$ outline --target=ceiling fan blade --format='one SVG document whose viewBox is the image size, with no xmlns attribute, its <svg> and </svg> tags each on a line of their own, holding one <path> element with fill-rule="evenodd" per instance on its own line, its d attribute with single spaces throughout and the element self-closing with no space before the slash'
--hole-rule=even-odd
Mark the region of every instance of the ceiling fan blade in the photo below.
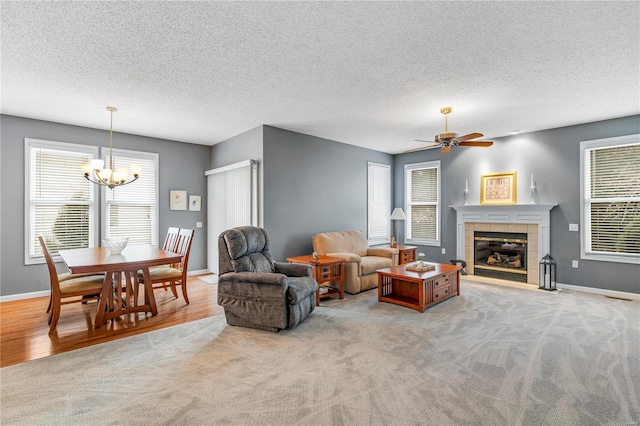
<svg viewBox="0 0 640 426">
<path fill-rule="evenodd" d="M 456 145 L 461 146 L 466 146 L 485 147 L 489 147 L 493 145 L 493 141 L 469 141 L 467 142 L 461 142 Z"/>
<path fill-rule="evenodd" d="M 440 146 L 439 144 L 435 144 L 435 145 L 428 146 L 417 148 L 412 149 L 404 151 L 404 153 L 416 152 L 419 151 L 426 150 L 439 147 Z"/>
<path fill-rule="evenodd" d="M 434 140 L 417 140 L 419 139 L 413 141 L 419 142 L 432 143 L 434 143 Z"/>
<path fill-rule="evenodd" d="M 479 133 L 471 133 L 469 134 L 457 137 L 452 139 L 452 141 L 456 142 L 460 142 L 478 138 L 483 136 L 483 134 Z"/>
</svg>

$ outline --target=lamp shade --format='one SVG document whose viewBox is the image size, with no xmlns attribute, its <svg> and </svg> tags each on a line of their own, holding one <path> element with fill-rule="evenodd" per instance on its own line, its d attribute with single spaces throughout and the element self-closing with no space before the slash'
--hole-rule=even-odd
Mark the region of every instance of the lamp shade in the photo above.
<svg viewBox="0 0 640 426">
<path fill-rule="evenodd" d="M 390 217 L 391 220 L 406 220 L 407 218 L 405 214 L 402 209 L 403 208 L 395 208 L 392 213 Z"/>
</svg>

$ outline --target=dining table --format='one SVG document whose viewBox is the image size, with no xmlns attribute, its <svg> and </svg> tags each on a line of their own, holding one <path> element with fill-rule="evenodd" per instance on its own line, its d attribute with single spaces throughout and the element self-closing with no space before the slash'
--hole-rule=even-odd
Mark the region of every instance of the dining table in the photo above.
<svg viewBox="0 0 640 426">
<path fill-rule="evenodd" d="M 95 321 L 95 328 L 99 328 L 109 320 L 124 315 L 137 312 L 150 312 L 153 317 L 158 313 L 149 270 L 150 267 L 179 263 L 183 255 L 148 245 L 129 245 L 119 254 L 111 254 L 106 247 L 85 248 L 60 250 L 59 254 L 71 274 L 91 274 L 104 273 L 105 277 L 101 291 Z M 140 303 L 139 297 L 140 281 L 144 290 L 144 302 Z"/>
</svg>

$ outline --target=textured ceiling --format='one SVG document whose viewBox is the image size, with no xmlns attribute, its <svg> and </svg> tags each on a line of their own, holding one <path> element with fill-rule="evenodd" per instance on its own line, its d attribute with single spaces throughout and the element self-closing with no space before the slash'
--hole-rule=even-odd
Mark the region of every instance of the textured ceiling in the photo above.
<svg viewBox="0 0 640 426">
<path fill-rule="evenodd" d="M 430 139 L 445 128 L 440 106 L 453 106 L 448 130 L 463 134 L 478 131 L 488 138 L 509 135 L 514 129 L 526 132 L 636 114 L 640 113 L 640 2 L 103 2 L 1 2 L 1 113 L 102 129 L 108 128 L 107 104 L 118 107 L 113 123 L 116 131 L 201 144 L 212 145 L 263 123 L 394 154 L 420 145 L 413 139 Z"/>
</svg>

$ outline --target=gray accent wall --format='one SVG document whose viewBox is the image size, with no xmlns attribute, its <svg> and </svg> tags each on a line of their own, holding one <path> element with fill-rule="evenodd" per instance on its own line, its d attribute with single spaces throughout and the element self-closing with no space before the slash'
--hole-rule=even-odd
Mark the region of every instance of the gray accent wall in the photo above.
<svg viewBox="0 0 640 426">
<path fill-rule="evenodd" d="M 404 205 L 404 181 L 403 172 L 405 164 L 441 159 L 442 185 L 442 202 L 441 217 L 442 247 L 419 247 L 429 260 L 445 263 L 456 257 L 456 212 L 448 206 L 464 203 L 465 178 L 469 183 L 469 204 L 479 204 L 480 192 L 480 178 L 481 174 L 518 171 L 518 203 L 530 203 L 530 177 L 533 172 L 537 188 L 534 199 L 538 203 L 558 204 L 551 212 L 551 227 L 550 253 L 557 263 L 557 283 L 635 293 L 640 293 L 640 266 L 631 264 L 585 260 L 580 259 L 580 232 L 569 232 L 569 223 L 579 223 L 582 228 L 580 217 L 580 142 L 585 141 L 640 133 L 640 115 L 528 133 L 493 139 L 495 143 L 491 148 L 454 147 L 450 154 L 442 156 L 438 148 L 394 156 L 394 199 L 396 205 Z M 571 268 L 571 260 L 579 260 L 579 269 Z M 441 254 L 441 248 L 446 248 L 446 254 Z"/>
<path fill-rule="evenodd" d="M 367 165 L 368 161 L 393 165 L 392 155 L 313 136 L 264 125 L 264 226 L 271 238 L 271 251 L 275 260 L 286 261 L 286 257 L 313 253 L 311 237 L 319 232 L 350 230 L 358 230 L 367 235 Z"/>
<path fill-rule="evenodd" d="M 108 131 L 5 115 L 0 115 L 0 121 L 1 199 L 1 224 L 0 295 L 4 296 L 49 290 L 49 279 L 46 264 L 24 265 L 24 140 L 28 138 L 107 147 L 110 139 Z M 196 229 L 190 256 L 189 270 L 206 270 L 206 179 L 203 172 L 209 167 L 211 147 L 121 133 L 113 133 L 113 147 L 117 148 L 159 153 L 159 228 L 158 233 L 159 245 L 163 242 L 168 227 L 173 226 Z M 187 190 L 189 195 L 202 195 L 202 208 L 201 212 L 183 211 L 170 211 L 169 206 L 169 193 L 172 189 Z M 203 228 L 195 228 L 198 221 L 203 222 Z"/>
</svg>

